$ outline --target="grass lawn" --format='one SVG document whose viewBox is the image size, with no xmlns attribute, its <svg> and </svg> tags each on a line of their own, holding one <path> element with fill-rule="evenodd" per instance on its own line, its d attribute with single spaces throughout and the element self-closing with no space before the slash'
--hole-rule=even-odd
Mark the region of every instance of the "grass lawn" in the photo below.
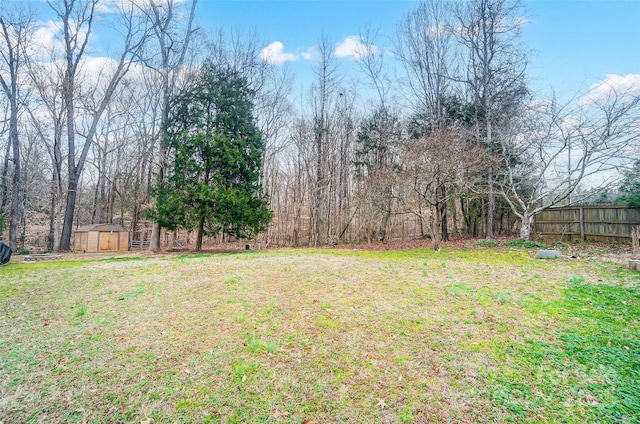
<svg viewBox="0 0 640 424">
<path fill-rule="evenodd" d="M 640 423 L 640 273 L 625 270 L 623 265 L 593 260 L 537 260 L 524 249 L 476 249 L 434 251 L 419 249 L 404 251 L 284 250 L 208 255 L 181 255 L 41 263 L 14 263 L 0 269 L 0 422 L 145 423 L 366 423 L 497 422 Z"/>
</svg>

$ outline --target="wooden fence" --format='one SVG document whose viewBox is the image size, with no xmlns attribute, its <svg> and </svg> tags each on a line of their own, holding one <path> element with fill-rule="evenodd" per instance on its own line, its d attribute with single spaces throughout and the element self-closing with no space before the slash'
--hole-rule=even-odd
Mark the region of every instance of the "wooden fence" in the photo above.
<svg viewBox="0 0 640 424">
<path fill-rule="evenodd" d="M 552 238 L 562 240 L 576 240 L 574 239 L 597 241 L 628 241 L 631 236 L 631 229 L 640 225 L 640 208 L 629 208 L 617 205 L 592 205 L 587 206 L 578 206 L 555 208 L 549 209 L 536 216 L 534 228 L 535 234 L 540 238 Z"/>
</svg>

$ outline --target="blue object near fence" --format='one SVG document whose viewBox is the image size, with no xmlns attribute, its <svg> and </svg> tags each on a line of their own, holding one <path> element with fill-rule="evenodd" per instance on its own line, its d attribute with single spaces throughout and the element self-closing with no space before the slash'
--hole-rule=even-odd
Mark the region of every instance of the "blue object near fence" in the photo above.
<svg viewBox="0 0 640 424">
<path fill-rule="evenodd" d="M 561 256 L 561 252 L 557 250 L 539 250 L 538 253 L 538 257 L 541 259 L 549 259 L 560 258 Z"/>
</svg>

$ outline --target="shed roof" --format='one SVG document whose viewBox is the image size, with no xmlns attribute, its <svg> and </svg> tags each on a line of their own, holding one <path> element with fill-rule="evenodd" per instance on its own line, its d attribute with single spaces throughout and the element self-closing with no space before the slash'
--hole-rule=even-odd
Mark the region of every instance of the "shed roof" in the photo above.
<svg viewBox="0 0 640 424">
<path fill-rule="evenodd" d="M 95 230 L 99 227 L 105 227 L 100 229 L 102 230 L 124 232 L 128 231 L 125 228 L 118 224 L 98 223 L 100 224 L 94 224 L 79 226 L 74 232 L 87 232 Z"/>
</svg>

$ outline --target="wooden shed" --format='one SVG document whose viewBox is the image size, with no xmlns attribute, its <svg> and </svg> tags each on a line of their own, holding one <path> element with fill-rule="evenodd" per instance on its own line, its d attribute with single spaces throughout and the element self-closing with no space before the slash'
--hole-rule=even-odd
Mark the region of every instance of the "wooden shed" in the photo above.
<svg viewBox="0 0 640 424">
<path fill-rule="evenodd" d="M 93 224 L 89 225 L 81 226 L 75 231 L 73 249 L 78 252 L 122 251 L 129 251 L 129 232 L 123 227 L 116 224 Z"/>
</svg>

